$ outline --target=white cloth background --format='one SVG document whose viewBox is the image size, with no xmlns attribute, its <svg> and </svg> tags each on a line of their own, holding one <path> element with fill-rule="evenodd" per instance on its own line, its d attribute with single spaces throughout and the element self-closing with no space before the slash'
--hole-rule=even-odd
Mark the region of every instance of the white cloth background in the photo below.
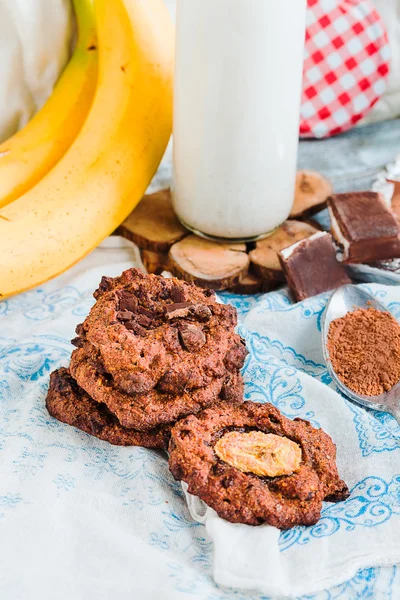
<svg viewBox="0 0 400 600">
<path fill-rule="evenodd" d="M 23 127 L 45 102 L 52 92 L 54 86 L 69 59 L 74 26 L 71 0 L 0 0 L 0 141 L 4 140 Z"/>
</svg>

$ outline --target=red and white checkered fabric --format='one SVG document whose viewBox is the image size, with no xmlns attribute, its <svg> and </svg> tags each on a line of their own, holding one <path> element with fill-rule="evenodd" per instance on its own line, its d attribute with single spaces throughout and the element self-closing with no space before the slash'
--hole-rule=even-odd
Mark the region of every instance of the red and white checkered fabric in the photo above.
<svg viewBox="0 0 400 600">
<path fill-rule="evenodd" d="M 385 91 L 390 62 L 390 47 L 384 25 L 371 0 L 308 0 L 306 41 L 300 133 L 301 137 L 312 137 L 321 138 L 342 132 L 350 128 L 365 116 Z"/>
</svg>

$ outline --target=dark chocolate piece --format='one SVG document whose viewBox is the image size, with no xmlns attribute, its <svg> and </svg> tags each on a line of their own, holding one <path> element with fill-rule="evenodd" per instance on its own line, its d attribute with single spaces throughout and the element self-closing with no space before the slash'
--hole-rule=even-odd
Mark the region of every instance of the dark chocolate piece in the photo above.
<svg viewBox="0 0 400 600">
<path fill-rule="evenodd" d="M 374 261 L 400 257 L 400 231 L 399 224 L 394 214 L 387 206 L 381 194 L 374 192 L 358 192 L 330 196 L 327 201 L 331 220 L 331 227 L 332 235 L 343 251 L 343 261 L 349 263 L 366 263 Z"/>
<path fill-rule="evenodd" d="M 351 282 L 342 263 L 337 261 L 336 254 L 331 235 L 326 232 L 319 232 L 308 238 L 296 243 L 280 252 L 279 257 L 287 282 L 296 300 L 300 301 L 307 298 Z"/>
<path fill-rule="evenodd" d="M 191 352 L 195 352 L 202 348 L 206 342 L 206 337 L 203 331 L 194 324 L 184 324 L 180 329 L 179 333 L 182 344 L 184 348 Z"/>
</svg>

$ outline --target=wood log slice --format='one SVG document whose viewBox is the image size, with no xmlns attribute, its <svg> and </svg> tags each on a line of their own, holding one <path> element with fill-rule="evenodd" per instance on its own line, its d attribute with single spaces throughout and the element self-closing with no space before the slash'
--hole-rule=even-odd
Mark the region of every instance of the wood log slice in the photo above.
<svg viewBox="0 0 400 600">
<path fill-rule="evenodd" d="M 333 192 L 332 184 L 322 174 L 312 171 L 297 171 L 294 203 L 289 217 L 295 219 L 312 215 L 321 210 L 326 206 L 326 200 Z"/>
<path fill-rule="evenodd" d="M 152 251 L 146 250 L 140 250 L 141 258 L 144 266 L 147 272 L 158 275 L 162 273 L 163 271 L 168 270 L 168 253 L 160 253 Z"/>
<path fill-rule="evenodd" d="M 177 277 L 195 283 L 201 287 L 219 290 L 228 289 L 239 283 L 240 278 L 248 272 L 249 262 L 245 244 L 218 243 L 204 239 L 194 235 L 189 235 L 171 247 L 169 254 L 169 270 Z"/>
<path fill-rule="evenodd" d="M 263 291 L 269 291 L 276 288 L 278 284 L 285 281 L 278 254 L 280 251 L 296 242 L 311 236 L 319 230 L 307 223 L 301 221 L 289 220 L 281 225 L 273 234 L 266 238 L 257 242 L 255 249 L 251 250 L 249 254 L 251 263 L 251 271 L 263 281 Z"/>
<path fill-rule="evenodd" d="M 252 273 L 248 273 L 240 278 L 239 282 L 230 289 L 230 291 L 236 294 L 245 295 L 250 295 L 259 293 L 263 291 L 263 283 L 261 279 Z"/>
<path fill-rule="evenodd" d="M 176 242 L 188 235 L 188 231 L 184 228 L 178 220 L 173 210 L 170 190 L 167 189 L 153 194 L 144 196 L 138 205 L 117 230 L 117 233 L 137 244 L 141 249 L 155 252 L 168 253 L 170 247 Z"/>
</svg>

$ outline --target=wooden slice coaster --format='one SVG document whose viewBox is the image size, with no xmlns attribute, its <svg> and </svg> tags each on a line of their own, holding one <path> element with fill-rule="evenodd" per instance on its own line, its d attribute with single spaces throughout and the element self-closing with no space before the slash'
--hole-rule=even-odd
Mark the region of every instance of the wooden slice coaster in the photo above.
<svg viewBox="0 0 400 600">
<path fill-rule="evenodd" d="M 241 277 L 238 283 L 232 287 L 230 291 L 236 294 L 245 295 L 250 295 L 259 293 L 263 291 L 263 283 L 261 279 L 252 273 L 248 273 Z"/>
<path fill-rule="evenodd" d="M 138 245 L 141 249 L 155 252 L 168 253 L 170 247 L 176 242 L 180 240 L 188 234 L 187 230 L 180 224 L 173 210 L 170 190 L 168 189 L 144 197 L 135 209 L 122 224 L 117 231 L 118 234 L 130 240 Z"/>
<path fill-rule="evenodd" d="M 290 218 L 298 218 L 314 214 L 325 207 L 327 198 L 333 193 L 333 189 L 331 183 L 323 176 L 315 171 L 298 171 L 296 179 L 295 197 L 293 206 L 290 214 Z"/>
<path fill-rule="evenodd" d="M 319 230 L 314 227 L 302 221 L 288 220 L 270 236 L 256 243 L 255 249 L 250 252 L 251 269 L 254 274 L 263 280 L 263 287 L 264 291 L 269 291 L 285 280 L 279 259 L 278 252 L 296 242 L 311 236 Z"/>
<path fill-rule="evenodd" d="M 194 235 L 190 235 L 171 247 L 169 254 L 169 269 L 176 277 L 195 283 L 201 287 L 221 290 L 230 288 L 239 283 L 241 277 L 248 273 L 249 257 L 246 252 L 246 246 L 242 244 L 219 243 L 207 240 Z"/>
<path fill-rule="evenodd" d="M 162 273 L 163 271 L 168 270 L 168 253 L 158 253 L 153 251 L 145 250 L 140 250 L 141 258 L 144 266 L 147 272 L 158 275 Z"/>
</svg>

